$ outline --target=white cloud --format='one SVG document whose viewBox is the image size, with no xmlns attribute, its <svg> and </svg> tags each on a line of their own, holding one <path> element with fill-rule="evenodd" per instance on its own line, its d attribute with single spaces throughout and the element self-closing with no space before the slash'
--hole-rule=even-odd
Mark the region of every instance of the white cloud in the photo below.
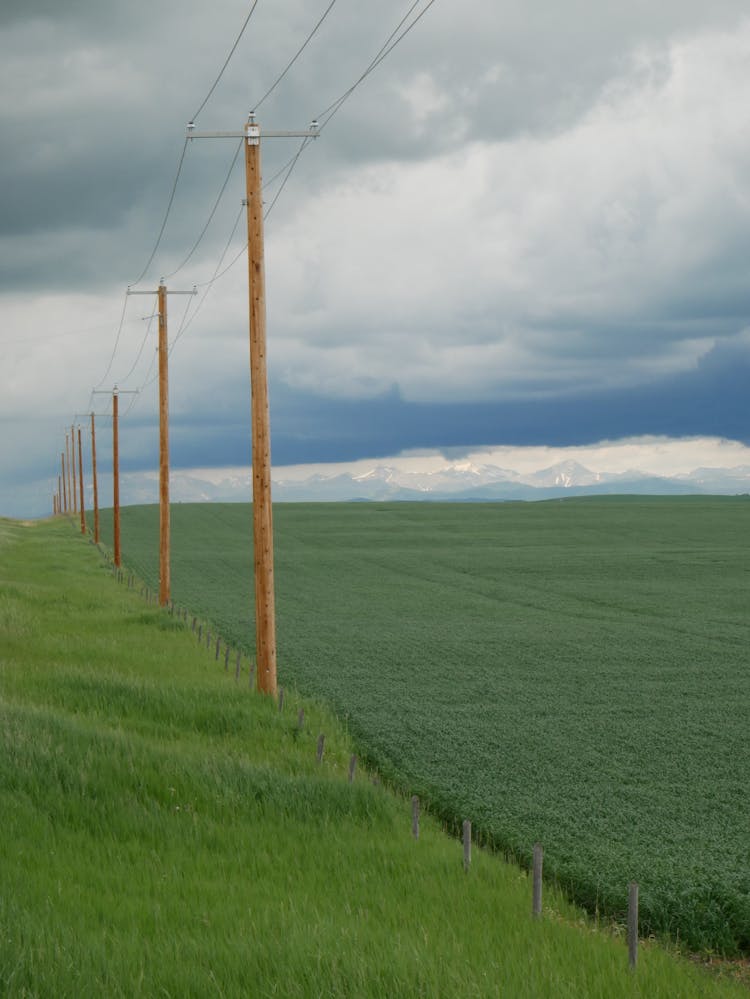
<svg viewBox="0 0 750 999">
<path fill-rule="evenodd" d="M 629 67 L 574 126 L 558 134 L 531 136 L 508 142 L 473 142 L 426 162 L 384 163 L 355 171 L 348 180 L 324 192 L 271 237 L 275 272 L 271 279 L 283 344 L 276 353 L 288 383 L 344 395 L 376 393 L 394 381 L 394 350 L 398 356 L 395 377 L 407 399 L 492 397 L 497 391 L 534 394 L 539 383 L 559 391 L 584 385 L 622 386 L 694 367 L 725 331 L 711 328 L 711 289 L 719 271 L 738 289 L 745 280 L 739 260 L 727 275 L 726 249 L 750 223 L 750 105 L 740 99 L 750 76 L 750 20 L 738 32 L 707 35 L 636 52 Z M 702 326 L 663 322 L 686 294 L 708 299 Z M 295 332 L 305 326 L 304 342 Z"/>
</svg>

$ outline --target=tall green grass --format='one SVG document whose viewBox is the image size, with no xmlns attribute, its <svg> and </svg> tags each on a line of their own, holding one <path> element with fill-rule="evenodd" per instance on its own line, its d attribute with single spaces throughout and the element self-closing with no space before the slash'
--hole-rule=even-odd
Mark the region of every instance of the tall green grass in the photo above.
<svg viewBox="0 0 750 999">
<path fill-rule="evenodd" d="M 96 551 L 63 520 L 30 526 L 0 520 L 0 993 L 9 996 L 446 996 L 653 997 L 742 995 L 746 992 L 647 945 L 635 974 L 628 972 L 625 945 L 616 935 L 601 933 L 557 895 L 548 892 L 543 920 L 531 921 L 528 876 L 479 849 L 468 875 L 462 870 L 460 845 L 425 817 L 418 842 L 410 836 L 409 805 L 359 769 L 351 786 L 346 776 L 351 744 L 325 707 L 287 691 L 284 708 L 251 692 L 246 671 L 237 683 L 186 627 L 115 581 Z M 319 732 L 327 736 L 323 763 L 314 758 Z M 304 705 L 306 722 L 300 732 L 297 711 Z"/>
<path fill-rule="evenodd" d="M 277 606 L 280 680 L 323 699 L 347 722 L 359 748 L 390 779 L 424 797 L 446 820 L 470 818 L 487 839 L 528 863 L 534 840 L 544 843 L 547 869 L 585 907 L 624 919 L 627 881 L 639 880 L 644 930 L 669 936 L 694 949 L 732 954 L 750 951 L 750 875 L 747 862 L 750 689 L 747 578 L 750 501 L 746 498 L 640 498 L 493 504 L 357 504 L 279 505 L 275 510 Z M 245 505 L 178 505 L 173 508 L 173 594 L 252 651 L 251 511 Z M 156 585 L 158 523 L 155 506 L 123 510 L 123 549 L 126 561 Z"/>
</svg>

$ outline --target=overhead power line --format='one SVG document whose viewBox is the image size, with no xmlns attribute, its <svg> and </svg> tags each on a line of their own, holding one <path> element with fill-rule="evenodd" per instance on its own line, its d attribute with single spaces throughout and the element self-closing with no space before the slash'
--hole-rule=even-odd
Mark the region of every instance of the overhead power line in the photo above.
<svg viewBox="0 0 750 999">
<path fill-rule="evenodd" d="M 331 0 L 328 6 L 306 38 L 304 42 L 297 51 L 285 68 L 266 92 L 254 106 L 254 110 L 258 110 L 275 89 L 284 78 L 315 35 L 336 3 L 336 0 Z"/>
<path fill-rule="evenodd" d="M 219 73 L 204 99 L 199 106 L 197 110 L 193 115 L 191 119 L 194 123 L 208 102 L 221 79 L 243 35 L 258 4 L 258 0 L 254 0 L 249 12 L 239 32 Z"/>
<path fill-rule="evenodd" d="M 99 389 L 109 374 L 114 360 L 124 323 L 128 300 L 128 295 L 126 291 L 117 332 L 112 352 L 106 369 L 103 376 L 94 388 Z"/>
<path fill-rule="evenodd" d="M 207 219 L 198 237 L 190 250 L 182 261 L 175 270 L 164 276 L 164 280 L 174 277 L 190 260 L 200 244 L 216 212 L 227 187 L 242 148 L 242 140 L 240 140 L 221 188 Z"/>
<path fill-rule="evenodd" d="M 405 15 L 383 44 L 365 70 L 353 85 L 323 111 L 319 113 L 317 117 L 320 122 L 320 130 L 322 130 L 359 86 L 382 62 L 414 27 L 434 4 L 436 0 L 429 0 L 426 5 L 402 32 L 398 33 L 407 20 L 418 5 L 421 0 L 414 0 Z"/>
<path fill-rule="evenodd" d="M 188 139 L 185 138 L 176 173 L 172 186 L 166 210 L 155 244 L 147 261 L 143 269 L 138 277 L 131 285 L 131 287 L 138 285 L 146 275 L 160 245 L 173 204 L 188 145 Z"/>
</svg>

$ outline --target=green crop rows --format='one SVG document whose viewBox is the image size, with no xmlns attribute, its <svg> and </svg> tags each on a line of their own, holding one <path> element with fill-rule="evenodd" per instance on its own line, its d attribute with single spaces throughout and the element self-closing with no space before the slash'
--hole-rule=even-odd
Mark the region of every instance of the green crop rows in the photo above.
<svg viewBox="0 0 750 999">
<path fill-rule="evenodd" d="M 623 917 L 629 879 L 640 882 L 643 930 L 675 937 L 693 949 L 750 950 L 750 749 L 750 680 L 748 610 L 750 500 L 689 497 L 582 499 L 531 504 L 444 505 L 416 504 L 281 505 L 275 508 L 277 609 L 280 682 L 325 698 L 347 722 L 362 751 L 386 776 L 424 796 L 446 820 L 471 818 L 489 842 L 527 861 L 535 839 L 545 846 L 545 871 L 589 909 Z M 246 505 L 175 505 L 172 510 L 173 596 L 227 636 L 252 650 L 251 511 Z M 158 576 L 157 509 L 144 507 L 123 509 L 122 543 L 125 562 L 155 587 Z"/>
</svg>

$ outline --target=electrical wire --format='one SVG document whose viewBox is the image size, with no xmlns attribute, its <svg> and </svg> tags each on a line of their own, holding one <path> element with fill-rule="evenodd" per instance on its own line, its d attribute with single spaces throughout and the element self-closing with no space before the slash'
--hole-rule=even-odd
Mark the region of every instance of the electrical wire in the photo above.
<svg viewBox="0 0 750 999">
<path fill-rule="evenodd" d="M 125 294 L 120 319 L 113 349 L 105 372 L 101 379 L 94 387 L 94 391 L 100 388 L 107 377 L 112 367 L 122 331 L 124 323 L 128 300 L 128 289 Z"/>
<path fill-rule="evenodd" d="M 318 114 L 317 118 L 320 123 L 319 132 L 323 130 L 345 102 L 359 86 L 380 64 L 415 26 L 433 5 L 436 0 L 430 0 L 414 19 L 399 35 L 398 32 L 421 0 L 414 0 L 410 8 L 386 40 L 363 73 L 348 90 L 324 110 Z"/>
<path fill-rule="evenodd" d="M 189 262 L 204 237 L 209 226 L 214 217 L 222 198 L 225 192 L 243 146 L 243 140 L 241 139 L 238 145 L 226 176 L 206 222 L 203 227 L 197 239 L 188 253 L 176 269 L 164 276 L 164 281 L 173 277 Z"/>
<path fill-rule="evenodd" d="M 312 140 L 309 136 L 304 138 L 296 154 L 287 164 L 288 168 L 279 189 L 275 195 L 269 206 L 264 213 L 264 221 L 268 218 L 285 187 L 302 153 L 306 147 Z M 275 180 L 279 174 L 274 175 Z"/>
<path fill-rule="evenodd" d="M 121 380 L 122 382 L 126 383 L 136 369 L 141 357 L 146 343 L 151 333 L 154 316 L 153 315 L 148 318 L 148 324 L 145 333 L 133 364 L 128 372 Z"/>
<path fill-rule="evenodd" d="M 204 99 L 192 117 L 191 121 L 195 122 L 205 107 L 222 77 L 243 35 L 258 4 L 258 0 L 254 0 L 250 10 L 230 51 L 219 73 Z"/>
<path fill-rule="evenodd" d="M 272 85 L 254 106 L 254 110 L 257 111 L 285 77 L 304 50 L 313 38 L 325 20 L 337 1 L 338 0 L 331 0 L 328 6 L 315 25 L 300 48 L 298 50 L 282 72 L 276 79 Z"/>
<path fill-rule="evenodd" d="M 132 283 L 131 287 L 139 284 L 146 274 L 153 260 L 160 245 L 174 201 L 176 191 L 189 142 L 186 136 L 168 202 L 167 207 L 155 244 L 149 257 L 145 265 L 138 278 Z"/>
</svg>

